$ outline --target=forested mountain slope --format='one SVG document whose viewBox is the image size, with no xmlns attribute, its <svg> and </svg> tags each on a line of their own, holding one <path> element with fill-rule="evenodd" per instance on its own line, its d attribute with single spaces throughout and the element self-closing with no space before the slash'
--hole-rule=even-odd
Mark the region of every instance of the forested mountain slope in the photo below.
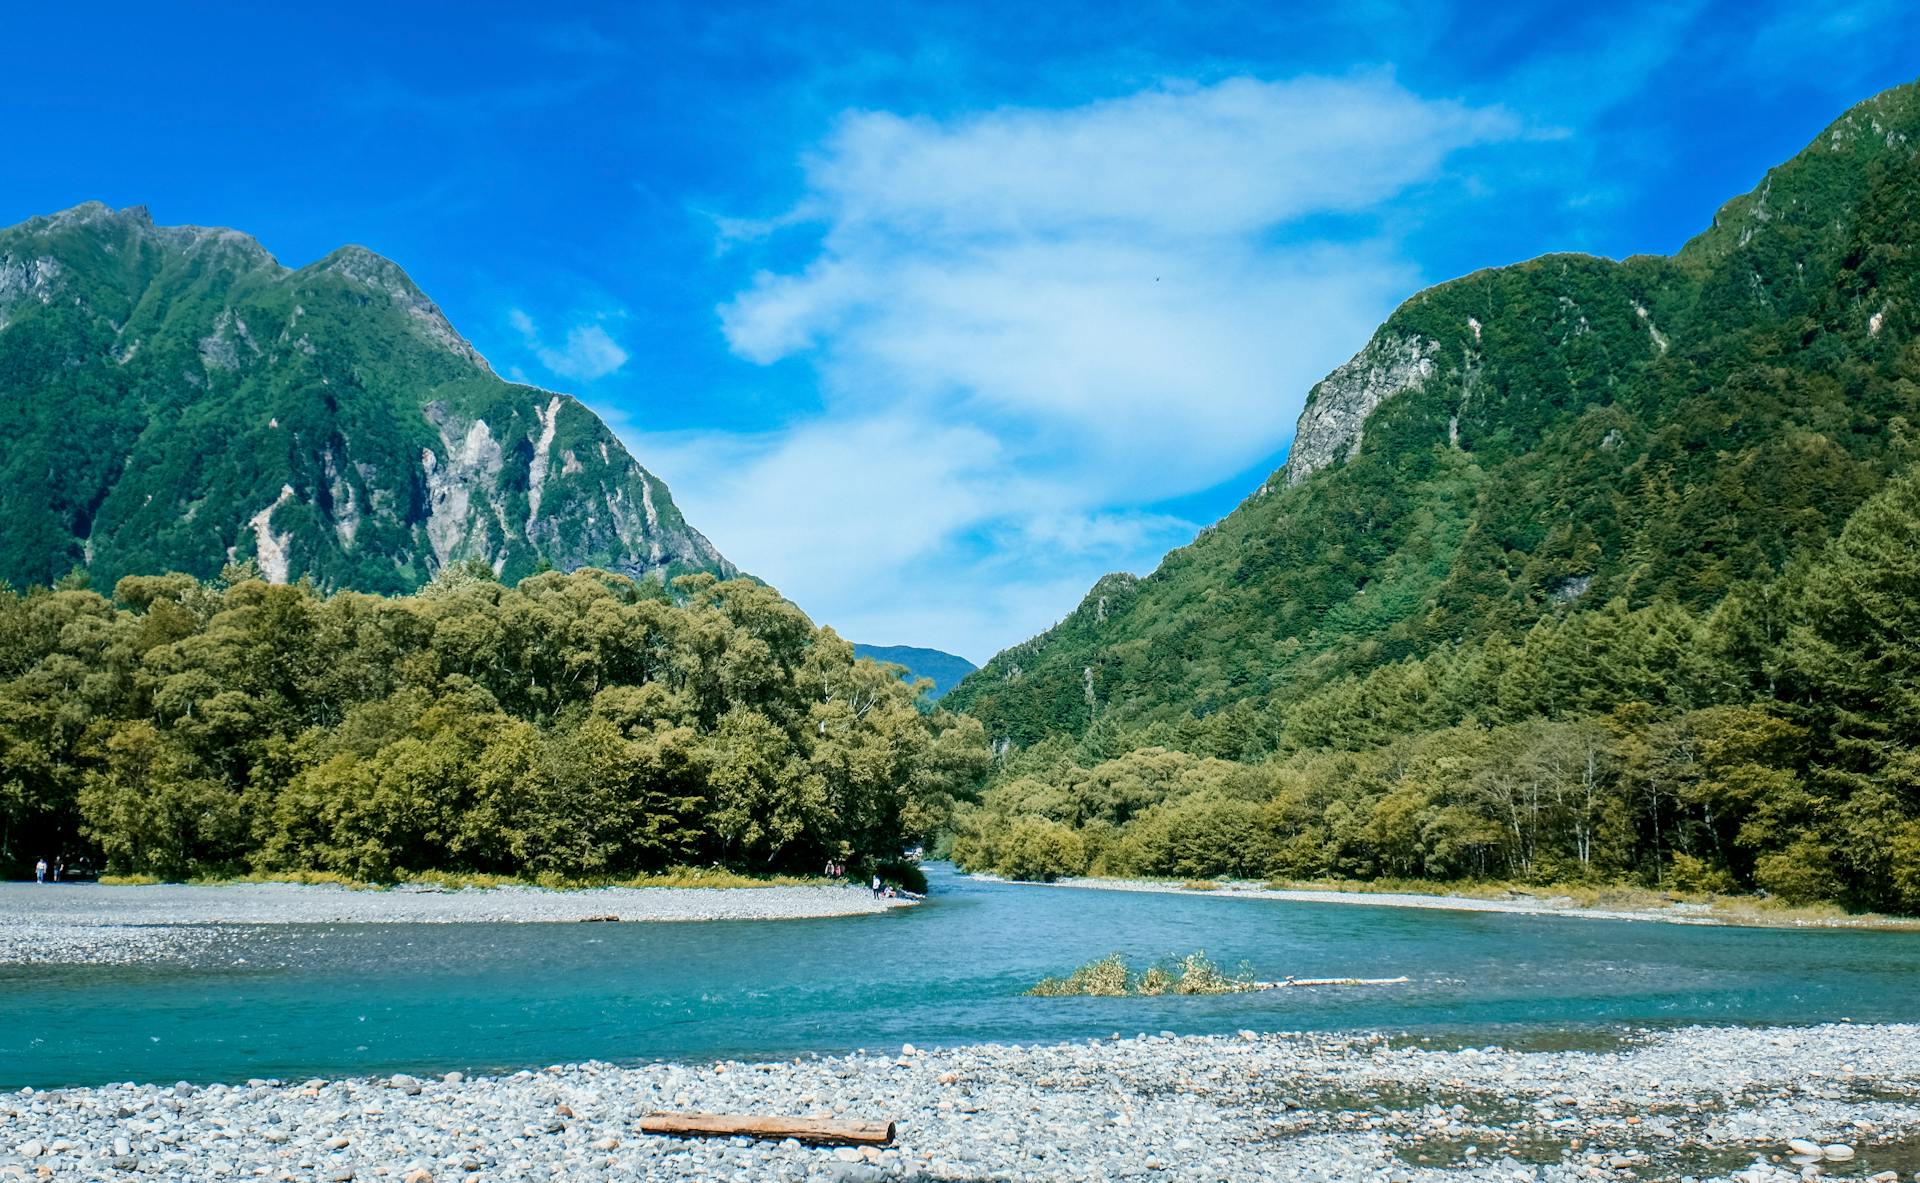
<svg viewBox="0 0 1920 1183">
<path fill-rule="evenodd" d="M 964 865 L 1034 878 L 1073 873 L 1631 882 L 1920 913 L 1920 342 L 1920 90 L 1907 85 L 1858 105 L 1672 258 L 1555 256 L 1476 274 L 1421 293 L 1399 308 L 1359 354 L 1312 390 L 1287 464 L 1229 516 L 1144 579 L 1109 575 L 1055 630 L 997 656 L 944 700 L 981 718 L 1003 754 L 993 788 L 961 820 L 953 855 Z"/>
<path fill-rule="evenodd" d="M 1910 457 L 1910 425 L 1920 404 L 1920 360 L 1913 349 L 1920 228 L 1920 95 L 1909 85 L 1861 104 L 1748 195 L 1726 204 L 1708 230 L 1672 258 L 1557 255 L 1472 275 L 1420 293 L 1395 312 L 1360 353 L 1312 390 L 1287 464 L 1235 511 L 1144 578 L 1109 575 L 1054 630 L 999 654 L 948 699 L 1018 745 L 1085 729 L 1096 716 L 1122 727 L 1206 717 L 1237 706 L 1233 726 L 1266 733 L 1221 738 L 1226 750 L 1268 748 L 1286 703 L 1340 675 L 1487 636 L 1512 636 L 1541 619 L 1624 601 L 1708 607 L 1743 580 L 1764 579 L 1831 538 L 1855 507 Z"/>
<path fill-rule="evenodd" d="M 283 268 L 254 240 L 234 230 L 154 226 L 144 209 L 87 204 L 0 231 L 0 580 L 47 583 L 82 565 L 106 588 L 122 575 L 177 570 L 209 578 L 231 561 L 252 559 L 275 582 L 310 576 L 322 587 L 396 592 L 419 586 L 440 568 L 477 557 L 511 580 L 548 564 L 565 570 L 590 565 L 638 576 L 735 571 L 682 517 L 663 483 L 638 465 L 606 426 L 574 398 L 503 381 L 396 264 L 352 246 L 296 271 Z"/>
</svg>

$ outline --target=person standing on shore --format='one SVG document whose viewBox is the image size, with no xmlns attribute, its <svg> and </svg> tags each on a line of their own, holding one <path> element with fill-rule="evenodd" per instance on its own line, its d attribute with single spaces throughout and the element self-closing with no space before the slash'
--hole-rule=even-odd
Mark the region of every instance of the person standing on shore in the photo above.
<svg viewBox="0 0 1920 1183">
<path fill-rule="evenodd" d="M 35 869 L 37 883 L 44 883 L 47 870 L 47 863 L 43 858 L 37 861 Z"/>
<path fill-rule="evenodd" d="M 872 891 L 875 898 L 880 898 L 882 894 L 882 882 L 880 877 L 877 873 L 873 876 L 872 883 Z"/>
</svg>

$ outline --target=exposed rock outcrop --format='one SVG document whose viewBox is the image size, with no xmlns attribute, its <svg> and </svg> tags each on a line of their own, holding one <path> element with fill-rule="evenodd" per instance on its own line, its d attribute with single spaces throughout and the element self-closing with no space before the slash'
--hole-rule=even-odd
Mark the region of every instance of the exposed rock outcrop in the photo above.
<svg viewBox="0 0 1920 1183">
<path fill-rule="evenodd" d="M 1377 406 L 1402 393 L 1417 388 L 1433 375 L 1439 344 L 1421 337 L 1382 335 L 1373 340 L 1358 354 L 1313 387 L 1299 420 L 1284 472 L 1288 486 L 1296 485 L 1318 470 L 1351 456 L 1361 444 L 1364 422 Z"/>
</svg>

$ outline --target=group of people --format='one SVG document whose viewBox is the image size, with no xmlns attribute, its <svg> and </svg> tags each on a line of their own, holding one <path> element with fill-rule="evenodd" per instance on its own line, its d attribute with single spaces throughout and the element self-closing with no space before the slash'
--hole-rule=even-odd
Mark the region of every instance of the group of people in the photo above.
<svg viewBox="0 0 1920 1183">
<path fill-rule="evenodd" d="M 877 872 L 872 878 L 871 889 L 875 898 L 894 898 L 897 893 L 895 887 L 890 884 L 884 884 Z M 825 864 L 824 875 L 837 882 L 843 881 L 847 874 L 847 865 L 844 861 L 830 860 Z"/>
<path fill-rule="evenodd" d="M 48 883 L 49 865 L 43 857 L 37 861 L 35 867 L 36 883 Z M 65 862 L 56 862 L 51 868 L 52 882 L 59 882 L 65 869 Z"/>
<path fill-rule="evenodd" d="M 925 899 L 892 883 L 883 883 L 877 871 L 870 886 L 874 891 L 874 899 L 893 899 L 902 895 L 908 899 Z M 828 868 L 825 875 L 836 883 L 845 883 L 847 879 L 847 863 L 837 858 L 828 858 Z"/>
</svg>

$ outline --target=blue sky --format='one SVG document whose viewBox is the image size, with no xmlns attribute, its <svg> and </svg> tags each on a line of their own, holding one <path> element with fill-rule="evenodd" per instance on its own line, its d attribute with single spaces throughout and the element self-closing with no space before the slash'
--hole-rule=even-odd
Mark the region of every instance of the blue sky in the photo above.
<svg viewBox="0 0 1920 1183">
<path fill-rule="evenodd" d="M 0 224 L 92 199 L 149 206 L 158 222 L 238 226 L 295 267 L 354 241 L 401 262 L 502 373 L 577 395 L 607 418 L 722 551 L 852 638 L 943 647 L 978 661 L 1056 621 L 1104 571 L 1144 571 L 1255 488 L 1281 460 L 1309 385 L 1358 349 L 1393 306 L 1425 284 L 1549 251 L 1670 252 L 1854 101 L 1920 74 L 1902 4 L 1250 4 L 364 5 L 91 4 L 82 18 L 48 6 L 8 14 L 10 118 Z"/>
</svg>

